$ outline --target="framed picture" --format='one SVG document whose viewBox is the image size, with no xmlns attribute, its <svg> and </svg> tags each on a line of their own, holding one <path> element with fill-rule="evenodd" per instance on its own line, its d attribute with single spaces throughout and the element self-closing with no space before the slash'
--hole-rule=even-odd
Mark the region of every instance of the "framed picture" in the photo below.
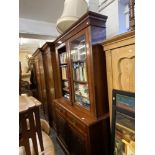
<svg viewBox="0 0 155 155">
<path fill-rule="evenodd" d="M 117 90 L 113 90 L 113 97 L 112 116 L 112 150 L 111 155 L 135 155 L 135 93 L 128 92 L 124 91 Z"/>
</svg>

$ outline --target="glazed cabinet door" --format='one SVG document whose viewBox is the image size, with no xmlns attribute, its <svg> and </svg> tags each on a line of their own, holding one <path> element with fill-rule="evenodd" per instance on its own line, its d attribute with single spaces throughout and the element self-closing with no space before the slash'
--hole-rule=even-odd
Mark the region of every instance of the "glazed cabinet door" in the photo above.
<svg viewBox="0 0 155 155">
<path fill-rule="evenodd" d="M 63 97 L 66 100 L 70 102 L 71 102 L 71 94 L 70 81 L 69 62 L 68 64 L 69 58 L 67 57 L 69 57 L 67 48 L 66 44 L 64 44 L 60 45 L 60 46 L 56 48 L 56 55 L 57 63 L 58 69 L 57 67 L 58 73 L 58 80 L 60 81 L 59 84 L 59 97 Z"/>
<path fill-rule="evenodd" d="M 87 47 L 88 43 L 88 39 L 87 32 L 85 29 L 84 31 L 82 31 L 78 34 L 70 39 L 69 42 L 70 55 L 71 71 L 72 89 L 72 99 L 74 104 L 79 106 L 89 111 L 91 107 L 90 102 L 90 91 L 88 75 L 89 75 L 89 64 L 88 66 L 90 52 Z"/>
</svg>

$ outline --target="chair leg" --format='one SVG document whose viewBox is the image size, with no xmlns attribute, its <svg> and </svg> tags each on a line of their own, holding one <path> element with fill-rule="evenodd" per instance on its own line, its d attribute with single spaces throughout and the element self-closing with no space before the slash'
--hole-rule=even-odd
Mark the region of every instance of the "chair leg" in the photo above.
<svg viewBox="0 0 155 155">
<path fill-rule="evenodd" d="M 24 142 L 24 144 L 26 155 L 31 155 L 31 153 L 29 143 L 29 139 L 25 139 Z"/>
<path fill-rule="evenodd" d="M 36 135 L 32 136 L 32 141 L 35 152 L 35 155 L 39 155 L 38 151 L 38 147 L 36 137 Z"/>
<path fill-rule="evenodd" d="M 43 141 L 42 137 L 42 133 L 40 132 L 36 132 L 38 133 L 38 137 L 40 145 L 41 151 L 44 151 Z"/>
</svg>

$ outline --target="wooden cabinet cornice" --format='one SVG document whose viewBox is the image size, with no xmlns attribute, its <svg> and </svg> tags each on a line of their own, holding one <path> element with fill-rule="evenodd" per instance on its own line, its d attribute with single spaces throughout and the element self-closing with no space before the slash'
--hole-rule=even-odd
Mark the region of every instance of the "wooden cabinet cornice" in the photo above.
<svg viewBox="0 0 155 155">
<path fill-rule="evenodd" d="M 105 25 L 107 18 L 108 17 L 100 14 L 97 14 L 97 13 L 90 11 L 89 11 L 84 15 L 70 27 L 54 41 L 55 45 L 57 46 L 61 44 L 61 43 L 58 42 L 64 42 L 70 38 L 71 37 L 77 34 L 77 33 L 90 26 L 93 28 L 95 27 L 102 28 L 99 30 L 101 30 L 97 37 L 98 37 L 98 44 L 99 42 L 101 43 L 105 38 L 106 33 L 105 32 Z"/>
</svg>

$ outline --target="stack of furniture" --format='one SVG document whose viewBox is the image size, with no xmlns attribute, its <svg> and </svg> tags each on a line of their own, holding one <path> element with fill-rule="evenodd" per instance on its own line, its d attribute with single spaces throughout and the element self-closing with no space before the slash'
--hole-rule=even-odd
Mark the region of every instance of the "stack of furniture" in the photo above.
<svg viewBox="0 0 155 155">
<path fill-rule="evenodd" d="M 107 17 L 106 16 L 91 12 L 89 12 L 83 16 L 74 24 L 60 36 L 56 39 L 55 43 L 56 49 L 56 79 L 55 84 L 56 100 L 54 100 L 55 113 L 56 117 L 55 117 L 57 136 L 58 141 L 67 154 L 82 155 L 108 155 L 109 151 L 110 141 L 109 143 L 110 135 L 109 112 L 107 87 L 106 66 L 105 55 L 102 46 L 99 44 L 105 39 L 106 35 L 105 25 Z"/>
</svg>

